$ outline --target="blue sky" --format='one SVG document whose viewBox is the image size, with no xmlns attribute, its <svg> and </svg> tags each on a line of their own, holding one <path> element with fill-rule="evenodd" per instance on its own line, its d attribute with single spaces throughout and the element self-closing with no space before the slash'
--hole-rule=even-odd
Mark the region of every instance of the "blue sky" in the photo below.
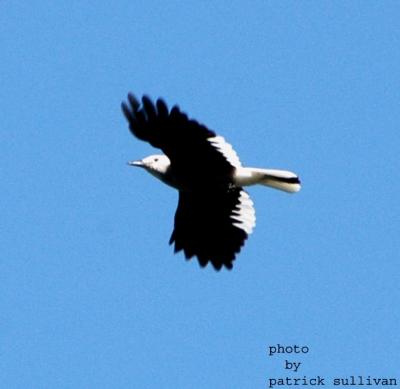
<svg viewBox="0 0 400 389">
<path fill-rule="evenodd" d="M 398 375 L 400 310 L 399 273 L 399 151 L 400 55 L 399 2 L 208 1 L 201 2 L 159 1 L 73 2 L 20 2 L 2 1 L 0 7 L 1 84 L 0 229 L 0 383 L 6 388 L 266 388 L 268 377 L 324 376 L 328 378 L 356 375 L 392 377 Z M 250 166 L 286 168 L 298 172 L 304 184 L 300 194 L 289 195 L 262 187 L 249 189 L 257 209 L 257 227 L 230 272 L 199 268 L 196 261 L 187 262 L 168 246 L 178 194 L 140 170 L 127 167 L 126 162 L 155 152 L 150 146 L 131 137 L 119 108 L 128 91 L 166 99 L 225 137 L 235 147 L 243 163 Z M 308 355 L 267 355 L 268 345 L 308 345 Z M 284 369 L 284 360 L 303 362 L 297 374 Z"/>
</svg>

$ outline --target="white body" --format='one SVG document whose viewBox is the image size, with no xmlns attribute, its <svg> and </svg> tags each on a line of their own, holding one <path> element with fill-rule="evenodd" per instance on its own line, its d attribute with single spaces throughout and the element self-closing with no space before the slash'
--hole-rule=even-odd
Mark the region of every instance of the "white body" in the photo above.
<svg viewBox="0 0 400 389">
<path fill-rule="evenodd" d="M 290 193 L 298 192 L 301 188 L 300 183 L 294 183 L 289 181 L 292 179 L 297 179 L 297 175 L 291 171 L 272 169 L 265 169 L 248 167 L 244 167 L 240 166 L 235 167 L 235 172 L 233 178 L 235 185 L 241 187 L 259 184 Z M 148 172 L 167 184 L 178 189 L 179 189 L 179 185 L 174 180 L 169 173 L 170 161 L 166 155 L 159 154 L 161 155 L 152 155 L 147 157 L 140 161 L 133 161 L 128 164 L 145 168 Z"/>
</svg>

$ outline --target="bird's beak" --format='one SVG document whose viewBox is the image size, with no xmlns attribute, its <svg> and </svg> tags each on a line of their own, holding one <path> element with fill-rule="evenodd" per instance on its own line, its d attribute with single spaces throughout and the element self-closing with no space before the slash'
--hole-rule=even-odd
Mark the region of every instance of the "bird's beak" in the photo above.
<svg viewBox="0 0 400 389">
<path fill-rule="evenodd" d="M 129 161 L 128 164 L 130 166 L 144 167 L 145 166 L 143 162 L 140 160 L 136 161 Z"/>
</svg>

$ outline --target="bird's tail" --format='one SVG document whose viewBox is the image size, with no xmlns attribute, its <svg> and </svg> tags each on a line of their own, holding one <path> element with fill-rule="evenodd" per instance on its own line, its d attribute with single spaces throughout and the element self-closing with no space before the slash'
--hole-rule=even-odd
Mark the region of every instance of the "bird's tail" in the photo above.
<svg viewBox="0 0 400 389">
<path fill-rule="evenodd" d="M 258 183 L 267 186 L 287 192 L 292 193 L 298 192 L 301 188 L 301 183 L 299 177 L 295 173 L 288 171 L 284 170 L 268 169 L 257 169 L 260 174 Z"/>
<path fill-rule="evenodd" d="M 301 188 L 301 183 L 299 177 L 295 173 L 285 170 L 269 169 L 265 169 L 249 167 L 240 167 L 235 169 L 234 181 L 237 186 L 248 186 L 258 184 L 264 185 L 290 193 L 298 192 Z"/>
</svg>

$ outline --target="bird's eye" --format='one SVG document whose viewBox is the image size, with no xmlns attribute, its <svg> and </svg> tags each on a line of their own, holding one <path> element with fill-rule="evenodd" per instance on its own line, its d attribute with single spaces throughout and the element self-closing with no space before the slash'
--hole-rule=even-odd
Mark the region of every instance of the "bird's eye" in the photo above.
<svg viewBox="0 0 400 389">
<path fill-rule="evenodd" d="M 154 161 L 157 162 L 158 160 L 158 158 L 155 158 Z"/>
</svg>

